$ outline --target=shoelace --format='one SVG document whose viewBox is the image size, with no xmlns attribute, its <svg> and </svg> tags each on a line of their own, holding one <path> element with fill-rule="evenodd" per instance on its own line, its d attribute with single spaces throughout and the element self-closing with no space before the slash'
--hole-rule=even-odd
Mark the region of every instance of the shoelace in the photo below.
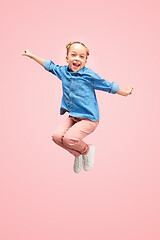
<svg viewBox="0 0 160 240">
<path fill-rule="evenodd" d="M 88 156 L 84 156 L 84 161 L 88 164 L 89 163 L 89 159 Z"/>
<path fill-rule="evenodd" d="M 81 165 L 81 161 L 79 157 L 75 159 L 77 160 L 76 161 L 75 164 L 78 165 L 79 168 Z"/>
</svg>

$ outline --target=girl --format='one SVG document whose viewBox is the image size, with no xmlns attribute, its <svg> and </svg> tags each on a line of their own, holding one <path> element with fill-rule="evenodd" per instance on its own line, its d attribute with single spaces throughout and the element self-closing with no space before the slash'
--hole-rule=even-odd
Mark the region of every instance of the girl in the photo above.
<svg viewBox="0 0 160 240">
<path fill-rule="evenodd" d="M 27 56 L 33 59 L 44 67 L 48 71 L 57 76 L 62 82 L 63 93 L 60 111 L 61 115 L 68 111 L 69 115 L 68 117 L 54 132 L 52 138 L 54 142 L 68 151 L 75 156 L 74 164 L 73 168 L 75 173 L 79 173 L 83 167 L 86 172 L 91 169 L 93 165 L 94 161 L 95 145 L 89 145 L 82 140 L 84 138 L 95 130 L 99 123 L 99 109 L 95 92 L 95 90 L 102 90 L 114 94 L 119 94 L 123 96 L 127 96 L 132 93 L 133 88 L 131 86 L 124 90 L 120 89 L 118 84 L 114 82 L 111 83 L 104 79 L 103 79 L 96 73 L 90 69 L 85 67 L 89 53 L 88 49 L 83 43 L 79 42 L 69 42 L 66 46 L 67 51 L 66 58 L 68 65 L 62 66 L 56 65 L 50 60 L 45 60 L 34 55 L 30 51 L 26 50 L 22 53 L 23 56 Z"/>
</svg>

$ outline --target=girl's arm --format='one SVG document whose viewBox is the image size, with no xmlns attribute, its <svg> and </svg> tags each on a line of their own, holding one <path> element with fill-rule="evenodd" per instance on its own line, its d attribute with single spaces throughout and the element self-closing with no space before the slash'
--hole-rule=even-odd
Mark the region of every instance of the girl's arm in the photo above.
<svg viewBox="0 0 160 240">
<path fill-rule="evenodd" d="M 129 86 L 131 87 L 129 87 L 125 90 L 123 90 L 119 88 L 118 92 L 116 93 L 123 96 L 129 96 L 127 95 L 132 94 L 133 88 L 134 87 Z"/>
<path fill-rule="evenodd" d="M 43 59 L 34 55 L 28 50 L 23 50 L 25 51 L 21 54 L 24 56 L 30 57 L 30 58 L 35 60 L 37 62 L 44 67 L 44 65 L 45 59 Z"/>
</svg>

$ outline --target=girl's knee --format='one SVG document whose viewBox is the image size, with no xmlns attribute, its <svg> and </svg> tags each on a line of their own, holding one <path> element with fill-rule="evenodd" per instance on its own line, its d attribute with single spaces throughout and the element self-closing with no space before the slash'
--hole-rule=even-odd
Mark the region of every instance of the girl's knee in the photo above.
<svg viewBox="0 0 160 240">
<path fill-rule="evenodd" d="M 58 134 L 55 132 L 52 136 L 52 140 L 57 144 L 61 143 L 62 141 L 62 136 Z"/>
</svg>

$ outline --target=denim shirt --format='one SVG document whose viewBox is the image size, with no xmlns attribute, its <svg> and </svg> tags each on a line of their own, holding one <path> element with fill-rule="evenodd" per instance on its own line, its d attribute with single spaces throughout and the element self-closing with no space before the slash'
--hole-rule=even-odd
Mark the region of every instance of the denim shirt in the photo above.
<svg viewBox="0 0 160 240">
<path fill-rule="evenodd" d="M 119 86 L 117 83 L 113 82 L 111 83 L 104 79 L 103 79 L 96 73 L 89 68 L 84 67 L 76 72 L 72 71 L 67 65 L 61 66 L 55 64 L 50 60 L 45 60 L 44 67 L 45 69 L 58 77 L 62 82 L 63 95 L 62 98 L 60 112 L 61 115 L 65 113 L 66 111 L 69 112 L 70 116 L 81 118 L 87 118 L 93 121 L 99 121 L 99 109 L 97 100 L 95 90 L 100 90 L 108 92 L 114 94 L 118 92 Z"/>
</svg>

